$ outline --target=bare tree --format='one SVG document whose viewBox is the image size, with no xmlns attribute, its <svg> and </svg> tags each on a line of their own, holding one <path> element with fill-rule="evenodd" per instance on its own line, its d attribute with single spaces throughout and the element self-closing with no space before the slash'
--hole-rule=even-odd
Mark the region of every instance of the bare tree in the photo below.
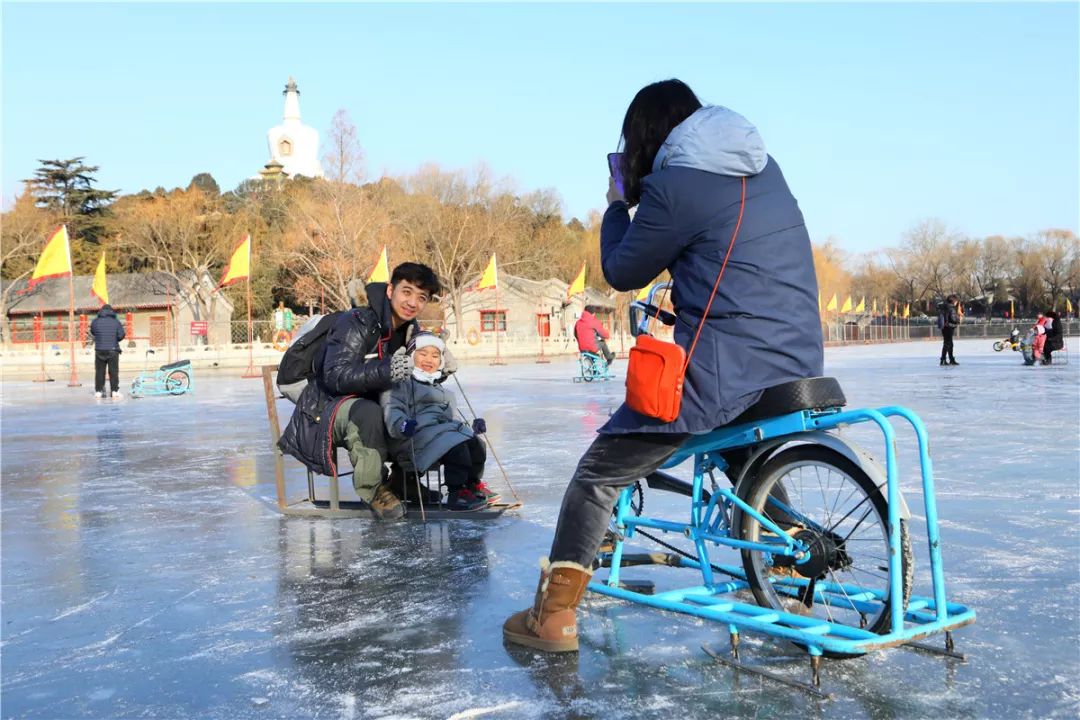
<svg viewBox="0 0 1080 720">
<path fill-rule="evenodd" d="M 1014 267 L 1014 274 L 1011 280 L 1011 285 L 1023 311 L 1030 313 L 1041 300 L 1045 294 L 1045 285 L 1043 279 L 1043 269 L 1038 247 L 1032 241 L 1019 238 L 1013 241 Z"/>
<path fill-rule="evenodd" d="M 915 303 L 927 299 L 927 294 L 948 295 L 951 291 L 952 277 L 949 266 L 950 248 L 952 240 L 947 229 L 941 221 L 932 219 L 920 222 L 905 234 L 902 247 L 889 249 L 886 253 L 890 266 L 905 289 L 906 302 Z"/>
<path fill-rule="evenodd" d="M 395 237 L 389 213 L 363 189 L 350 184 L 316 181 L 303 191 L 296 193 L 289 207 L 290 222 L 285 234 L 284 259 L 287 274 L 293 279 L 295 294 L 303 299 L 313 300 L 316 294 L 325 295 L 333 307 L 346 308 L 350 306 L 349 284 L 353 279 L 365 279 L 373 267 L 383 246 L 394 244 Z"/>
<path fill-rule="evenodd" d="M 250 228 L 251 219 L 243 213 L 227 214 L 220 211 L 214 199 L 193 186 L 187 190 L 178 190 L 158 195 L 130 196 L 117 201 L 113 207 L 119 232 L 114 244 L 117 249 L 127 254 L 132 264 L 161 273 L 172 280 L 180 292 L 190 299 L 193 318 L 199 319 L 212 317 L 220 294 L 216 290 L 217 273 L 223 269 L 232 251 Z"/>
<path fill-rule="evenodd" d="M 1065 295 L 1065 290 L 1074 286 L 1078 279 L 1075 274 L 1078 266 L 1077 258 L 1080 254 L 1078 238 L 1072 231 L 1060 229 L 1047 229 L 1035 234 L 1035 247 L 1042 266 L 1043 278 L 1050 295 L 1050 304 L 1056 308 L 1059 297 Z"/>
<path fill-rule="evenodd" d="M 364 176 L 364 153 L 358 138 L 357 130 L 345 109 L 340 109 L 334 114 L 326 140 L 327 150 L 324 156 L 324 163 L 328 171 L 328 179 L 340 183 L 361 183 Z"/>
<path fill-rule="evenodd" d="M 33 270 L 37 254 L 43 249 L 47 236 L 57 219 L 47 211 L 36 206 L 34 197 L 28 192 L 24 192 L 16 200 L 11 210 L 4 214 L 0 230 L 0 276 L 6 280 L 0 296 L 0 341 L 6 341 L 10 336 L 7 310 L 11 296 L 19 281 L 29 276 Z"/>
<path fill-rule="evenodd" d="M 1002 301 L 1007 299 L 1007 282 L 1010 272 L 1012 255 L 1010 251 L 1009 243 L 1003 236 L 995 235 L 983 239 L 979 244 L 974 267 L 974 279 L 981 292 L 995 301 Z M 988 322 L 991 314 L 987 312 Z"/>
</svg>

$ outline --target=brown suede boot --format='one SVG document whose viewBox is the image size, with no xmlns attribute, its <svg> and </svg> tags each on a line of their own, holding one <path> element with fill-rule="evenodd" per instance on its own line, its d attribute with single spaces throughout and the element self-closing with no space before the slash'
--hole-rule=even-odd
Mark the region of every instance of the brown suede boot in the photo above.
<svg viewBox="0 0 1080 720">
<path fill-rule="evenodd" d="M 541 558 L 541 575 L 532 608 L 518 612 L 508 618 L 503 627 L 504 640 L 549 652 L 566 652 L 579 650 L 575 610 L 585 592 L 593 571 L 573 562 L 563 561 L 551 563 L 545 558 Z"/>
</svg>

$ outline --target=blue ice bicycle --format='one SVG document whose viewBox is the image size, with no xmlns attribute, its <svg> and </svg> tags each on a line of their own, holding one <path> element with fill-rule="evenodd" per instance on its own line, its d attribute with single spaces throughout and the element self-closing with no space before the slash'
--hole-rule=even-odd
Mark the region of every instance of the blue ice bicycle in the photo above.
<svg viewBox="0 0 1080 720">
<path fill-rule="evenodd" d="M 839 384 L 834 378 L 810 378 L 766 389 L 758 402 L 727 426 L 692 438 L 663 466 L 668 469 L 692 459 L 694 480 L 690 483 L 658 470 L 644 479 L 647 486 L 690 497 L 689 519 L 673 520 L 642 516 L 641 483 L 622 491 L 614 512 L 611 550 L 598 555 L 599 566 L 611 568 L 606 579 L 591 582 L 591 591 L 665 610 L 688 614 L 728 625 L 731 643 L 730 657 L 704 647 L 718 661 L 820 694 L 820 657 L 850 658 L 883 648 L 908 644 L 958 658 L 950 631 L 975 621 L 974 610 L 946 600 L 932 468 L 924 424 L 912 411 L 898 406 L 849 410 Z M 910 513 L 900 492 L 894 428 L 888 418 L 898 418 L 912 427 L 918 443 L 932 580 L 932 597 L 913 597 L 914 561 L 909 533 Z M 751 631 L 793 642 L 810 653 L 813 684 L 800 683 L 739 661 L 739 632 Z M 650 594 L 622 581 L 622 569 L 639 565 L 666 565 L 700 570 L 702 584 Z M 885 468 L 837 429 L 860 423 L 874 423 L 884 435 Z M 648 315 L 659 316 L 650 298 L 631 305 L 631 326 L 635 335 L 645 331 Z M 624 545 L 638 533 L 674 551 L 670 553 L 626 553 Z M 709 552 L 719 546 L 740 550 L 741 566 L 713 564 Z M 693 544 L 694 553 L 685 552 L 649 534 L 648 530 L 680 534 Z M 936 633 L 945 633 L 945 651 L 914 642 Z M 660 321 L 673 323 L 675 317 L 659 313 Z M 742 600 L 748 590 L 755 604 Z M 717 482 L 717 472 L 732 478 Z"/>
<path fill-rule="evenodd" d="M 132 397 L 142 397 L 158 395 L 180 395 L 194 391 L 194 375 L 190 360 L 180 360 L 173 363 L 162 365 L 155 371 L 149 371 L 145 369 L 132 381 L 131 390 Z M 149 348 L 146 352 L 146 357 L 155 352 Z"/>
<path fill-rule="evenodd" d="M 601 382 L 615 378 L 605 358 L 600 354 L 587 351 L 583 351 L 579 353 L 579 374 L 573 378 L 574 382 Z"/>
</svg>

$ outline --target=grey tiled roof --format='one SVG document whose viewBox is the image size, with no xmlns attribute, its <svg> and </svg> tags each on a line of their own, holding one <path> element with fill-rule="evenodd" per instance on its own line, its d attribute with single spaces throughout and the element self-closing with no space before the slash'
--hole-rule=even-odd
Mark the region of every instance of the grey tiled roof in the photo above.
<svg viewBox="0 0 1080 720">
<path fill-rule="evenodd" d="M 109 273 L 107 280 L 110 303 L 115 309 L 166 308 L 171 300 L 174 305 L 177 301 L 177 280 L 166 273 Z M 24 279 L 14 283 L 16 290 L 9 295 L 8 315 L 45 313 L 67 311 L 69 307 L 69 283 L 66 277 L 46 279 L 27 292 L 28 281 Z M 74 299 L 76 311 L 96 312 L 102 304 L 91 292 L 93 275 L 74 276 Z M 13 284 L 9 281 L 3 281 L 2 286 L 5 290 Z"/>
</svg>

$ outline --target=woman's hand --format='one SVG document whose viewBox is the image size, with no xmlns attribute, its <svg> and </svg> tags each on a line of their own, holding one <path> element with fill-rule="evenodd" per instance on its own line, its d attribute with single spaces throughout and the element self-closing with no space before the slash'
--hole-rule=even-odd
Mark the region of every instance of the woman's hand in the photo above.
<svg viewBox="0 0 1080 720">
<path fill-rule="evenodd" d="M 625 201 L 624 195 L 618 188 L 613 177 L 609 177 L 609 188 L 607 194 L 607 199 L 608 205 L 617 201 Z"/>
</svg>

